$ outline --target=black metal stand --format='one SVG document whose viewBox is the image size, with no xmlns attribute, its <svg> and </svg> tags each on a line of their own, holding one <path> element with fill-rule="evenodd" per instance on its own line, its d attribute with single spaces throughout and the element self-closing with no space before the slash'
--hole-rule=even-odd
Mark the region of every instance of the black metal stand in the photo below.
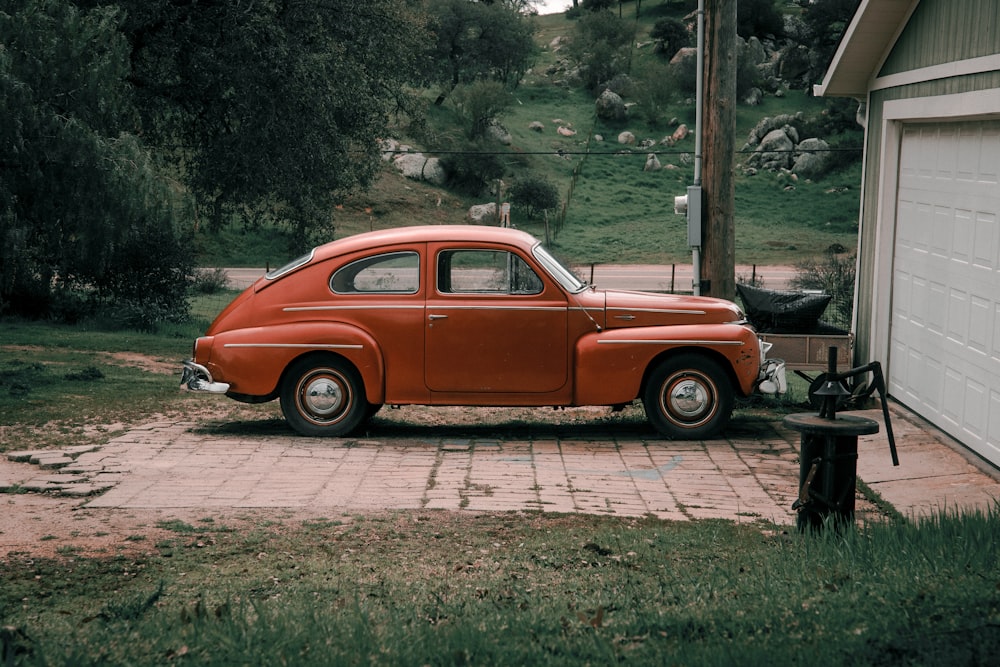
<svg viewBox="0 0 1000 667">
<path fill-rule="evenodd" d="M 878 433 L 879 423 L 868 418 L 851 415 L 836 415 L 838 401 L 850 393 L 843 385 L 842 380 L 872 371 L 874 379 L 867 395 L 879 390 L 893 464 L 899 465 L 885 394 L 885 382 L 878 362 L 841 373 L 836 372 L 836 347 L 830 347 L 828 360 L 828 371 L 823 377 L 823 387 L 814 392 L 824 400 L 819 414 L 801 413 L 786 416 L 783 421 L 787 427 L 801 433 L 799 493 L 793 507 L 798 513 L 799 530 L 820 529 L 828 520 L 839 526 L 852 524 L 854 520 L 858 447 L 857 436 Z"/>
</svg>

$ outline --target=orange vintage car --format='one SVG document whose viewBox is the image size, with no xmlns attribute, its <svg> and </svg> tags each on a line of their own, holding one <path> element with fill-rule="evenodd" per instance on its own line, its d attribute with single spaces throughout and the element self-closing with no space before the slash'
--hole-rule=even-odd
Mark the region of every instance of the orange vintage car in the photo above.
<svg viewBox="0 0 1000 667">
<path fill-rule="evenodd" d="M 579 279 L 529 234 L 504 227 L 438 225 L 410 227 L 360 234 L 322 245 L 287 265 L 267 273 L 235 299 L 194 343 L 193 358 L 184 363 L 182 386 L 194 391 L 222 393 L 238 401 L 256 403 L 278 399 L 290 427 L 306 436 L 341 436 L 349 434 L 386 404 L 489 406 L 622 406 L 641 398 L 650 424 L 667 438 L 702 439 L 719 433 L 729 421 L 735 396 L 784 386 L 783 365 L 764 360 L 766 348 L 734 302 L 711 298 L 593 289 Z"/>
</svg>

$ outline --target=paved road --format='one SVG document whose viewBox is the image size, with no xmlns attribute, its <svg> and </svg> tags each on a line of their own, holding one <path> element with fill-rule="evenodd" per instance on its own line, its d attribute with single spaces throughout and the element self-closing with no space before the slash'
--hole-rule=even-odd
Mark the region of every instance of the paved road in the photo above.
<svg viewBox="0 0 1000 667">
<path fill-rule="evenodd" d="M 692 264 L 658 265 L 624 265 L 602 264 L 577 267 L 578 275 L 600 288 L 669 292 L 690 292 L 692 284 Z M 748 266 L 740 265 L 736 267 L 736 277 L 749 279 L 755 277 L 763 281 L 763 286 L 769 289 L 787 289 L 790 281 L 798 271 L 792 266 Z M 244 289 L 265 273 L 264 268 L 225 268 L 233 288 Z"/>
</svg>

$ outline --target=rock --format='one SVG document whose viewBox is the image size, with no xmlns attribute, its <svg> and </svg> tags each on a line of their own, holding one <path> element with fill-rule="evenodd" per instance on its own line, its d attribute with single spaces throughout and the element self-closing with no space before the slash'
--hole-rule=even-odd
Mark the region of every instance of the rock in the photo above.
<svg viewBox="0 0 1000 667">
<path fill-rule="evenodd" d="M 620 95 L 610 90 L 606 89 L 601 94 L 595 102 L 595 112 L 598 117 L 605 120 L 619 121 L 624 119 L 627 114 L 624 102 Z"/>
<path fill-rule="evenodd" d="M 697 58 L 697 48 L 693 47 L 685 47 L 678 50 L 670 60 L 670 65 L 681 65 L 685 60 Z"/>
<path fill-rule="evenodd" d="M 675 130 L 671 136 L 674 143 L 675 143 L 684 139 L 689 135 L 689 129 L 687 125 L 682 123 Z"/>
<path fill-rule="evenodd" d="M 576 135 L 576 131 L 564 126 L 559 126 L 557 129 L 557 133 L 562 136 L 569 137 Z"/>
<path fill-rule="evenodd" d="M 796 152 L 792 169 L 795 173 L 804 178 L 815 178 L 824 174 L 828 167 L 830 161 L 827 142 L 817 138 L 809 138 L 798 144 L 795 148 Z"/>
<path fill-rule="evenodd" d="M 749 106 L 758 106 L 761 102 L 763 98 L 763 92 L 760 88 L 754 87 L 748 93 L 744 100 L 744 103 Z"/>
<path fill-rule="evenodd" d="M 782 114 L 772 117 L 766 117 L 762 119 L 757 124 L 749 133 L 747 143 L 752 147 L 760 143 L 761 139 L 773 130 L 786 127 L 786 126 L 795 128 L 802 123 L 802 114 L 798 113 L 794 115 Z M 794 143 L 798 143 L 797 131 Z"/>
<path fill-rule="evenodd" d="M 632 132 L 626 131 L 622 131 L 618 136 L 618 143 L 625 145 L 631 145 L 636 142 L 636 138 Z"/>
<path fill-rule="evenodd" d="M 508 146 L 512 143 L 512 137 L 509 131 L 497 119 L 492 119 L 487 127 L 486 132 L 487 137 L 503 145 Z"/>
<path fill-rule="evenodd" d="M 539 121 L 533 121 L 528 125 L 528 129 L 532 131 L 539 132 L 539 133 L 543 132 L 545 127 L 544 124 Z"/>
<path fill-rule="evenodd" d="M 497 224 L 497 205 L 495 201 L 487 204 L 474 205 L 469 209 L 466 218 L 473 224 L 489 224 L 493 225 Z"/>
<path fill-rule="evenodd" d="M 774 171 L 790 166 L 792 156 L 791 152 L 795 145 L 784 130 L 777 129 L 770 132 L 763 138 L 753 154 L 747 160 L 748 165 Z"/>
<path fill-rule="evenodd" d="M 443 185 L 447 179 L 447 174 L 438 158 L 428 158 L 421 153 L 405 153 L 397 156 L 393 161 L 394 165 L 401 174 L 410 179 L 426 181 L 438 185 Z"/>
<path fill-rule="evenodd" d="M 662 166 L 655 153 L 649 153 L 647 156 L 643 171 L 648 172 L 661 170 Z"/>
<path fill-rule="evenodd" d="M 439 186 L 443 186 L 447 181 L 447 174 L 439 158 L 429 158 L 425 163 L 422 171 L 423 179 L 429 183 Z"/>
</svg>

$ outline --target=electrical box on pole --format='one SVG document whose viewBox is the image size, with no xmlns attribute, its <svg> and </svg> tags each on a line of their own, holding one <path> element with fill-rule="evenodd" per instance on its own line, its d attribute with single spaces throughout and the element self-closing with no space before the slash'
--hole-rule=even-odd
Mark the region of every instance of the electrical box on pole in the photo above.
<svg viewBox="0 0 1000 667">
<path fill-rule="evenodd" d="M 687 186 L 687 193 L 686 197 L 687 205 L 687 220 L 688 242 L 688 247 L 700 247 L 702 244 L 702 188 L 698 185 Z"/>
</svg>

